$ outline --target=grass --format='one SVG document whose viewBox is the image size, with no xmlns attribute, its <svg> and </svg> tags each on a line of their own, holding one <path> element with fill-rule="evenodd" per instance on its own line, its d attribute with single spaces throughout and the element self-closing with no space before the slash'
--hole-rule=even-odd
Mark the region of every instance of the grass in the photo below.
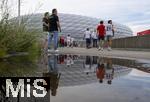
<svg viewBox="0 0 150 102">
<path fill-rule="evenodd" d="M 23 52 L 36 53 L 38 52 L 40 48 L 39 44 L 40 42 L 39 43 L 40 32 L 36 30 L 32 29 L 27 29 L 27 25 L 26 23 L 28 19 L 29 18 L 23 19 L 25 18 L 22 18 L 20 24 L 18 23 L 18 19 L 9 20 L 5 19 L 1 20 L 0 25 L 0 57 L 2 57 L 6 55 L 7 54 L 19 52 Z"/>
<path fill-rule="evenodd" d="M 39 53 L 40 49 L 40 40 L 41 32 L 35 29 L 27 29 L 30 27 L 26 25 L 30 19 L 30 16 L 23 17 L 10 19 L 10 18 L 12 14 L 10 10 L 11 7 L 9 7 L 8 2 L 8 0 L 1 0 L 0 3 L 0 58 L 2 58 L 8 54 L 11 54 L 19 52 L 27 52 L 32 55 L 36 53 Z"/>
</svg>

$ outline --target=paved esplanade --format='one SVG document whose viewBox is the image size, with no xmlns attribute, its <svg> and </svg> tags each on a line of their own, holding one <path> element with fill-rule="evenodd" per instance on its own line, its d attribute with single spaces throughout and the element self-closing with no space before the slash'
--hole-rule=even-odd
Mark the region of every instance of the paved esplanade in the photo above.
<svg viewBox="0 0 150 102">
<path fill-rule="evenodd" d="M 59 48 L 60 52 L 58 53 L 69 54 L 78 54 L 85 55 L 96 56 L 109 57 L 118 58 L 133 59 L 145 59 L 150 60 L 150 52 L 148 51 L 133 51 L 121 50 L 117 50 L 107 51 L 106 49 L 102 51 L 99 51 L 95 48 L 90 49 L 80 48 Z"/>
</svg>

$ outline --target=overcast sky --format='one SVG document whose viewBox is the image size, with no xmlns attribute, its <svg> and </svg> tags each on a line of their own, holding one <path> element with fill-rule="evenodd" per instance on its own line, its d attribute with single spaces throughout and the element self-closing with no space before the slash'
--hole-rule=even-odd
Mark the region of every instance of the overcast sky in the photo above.
<svg viewBox="0 0 150 102">
<path fill-rule="evenodd" d="M 64 13 L 75 14 L 93 17 L 104 19 L 106 20 L 111 19 L 115 21 L 116 22 L 129 26 L 134 32 L 135 33 L 143 30 L 150 29 L 150 0 L 20 0 L 22 1 L 21 12 L 22 16 L 24 14 L 36 12 L 34 13 L 42 13 L 47 11 L 51 12 L 51 9 L 56 8 L 57 8 L 60 13 Z M 9 0 L 14 3 L 11 5 L 15 5 L 17 0 Z M 17 10 L 12 10 L 15 16 L 17 14 Z M 16 6 L 12 7 L 17 9 L 17 6 L 15 7 Z"/>
</svg>

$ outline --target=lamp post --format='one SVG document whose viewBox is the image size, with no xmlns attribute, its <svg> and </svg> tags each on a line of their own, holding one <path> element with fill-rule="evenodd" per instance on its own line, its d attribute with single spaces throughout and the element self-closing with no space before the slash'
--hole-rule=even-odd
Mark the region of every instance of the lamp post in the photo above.
<svg viewBox="0 0 150 102">
<path fill-rule="evenodd" d="M 20 27 L 21 21 L 21 17 L 20 19 L 21 13 L 21 0 L 18 0 L 18 23 Z"/>
<path fill-rule="evenodd" d="M 22 1 L 18 0 L 18 17 L 20 17 L 20 12 L 21 6 L 21 2 Z"/>
</svg>

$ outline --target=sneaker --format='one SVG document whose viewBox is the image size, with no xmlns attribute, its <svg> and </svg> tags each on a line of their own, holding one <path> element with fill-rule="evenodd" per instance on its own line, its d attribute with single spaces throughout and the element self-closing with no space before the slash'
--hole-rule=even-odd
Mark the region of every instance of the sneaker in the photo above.
<svg viewBox="0 0 150 102">
<path fill-rule="evenodd" d="M 51 56 L 53 54 L 48 54 L 48 56 Z"/>
<path fill-rule="evenodd" d="M 41 51 L 45 53 L 46 51 L 47 53 L 47 49 L 41 49 Z"/>
<path fill-rule="evenodd" d="M 55 54 L 55 56 L 58 56 L 60 54 Z"/>
<path fill-rule="evenodd" d="M 48 52 L 53 52 L 55 50 L 49 49 L 48 48 Z"/>
<path fill-rule="evenodd" d="M 111 47 L 108 47 L 108 51 L 111 51 L 112 50 Z"/>
<path fill-rule="evenodd" d="M 59 50 L 55 50 L 55 52 L 59 52 Z"/>
<path fill-rule="evenodd" d="M 98 50 L 99 52 L 101 49 L 101 47 L 99 47 Z"/>
<path fill-rule="evenodd" d="M 51 52 L 51 50 L 49 49 L 46 51 Z"/>
</svg>

